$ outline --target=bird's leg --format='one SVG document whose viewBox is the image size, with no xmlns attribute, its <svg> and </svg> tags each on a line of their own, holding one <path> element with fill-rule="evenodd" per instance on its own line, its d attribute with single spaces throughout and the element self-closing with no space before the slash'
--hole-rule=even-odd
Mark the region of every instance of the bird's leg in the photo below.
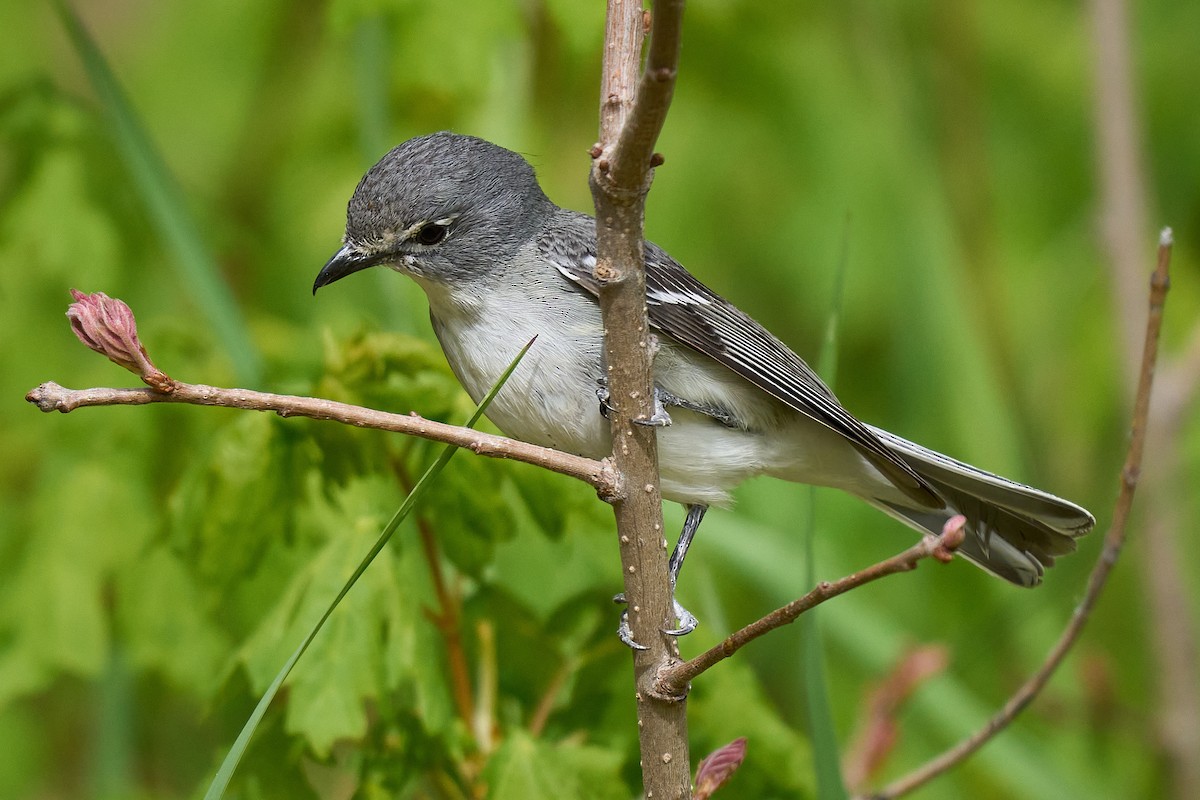
<svg viewBox="0 0 1200 800">
<path fill-rule="evenodd" d="M 674 618 L 680 623 L 678 628 L 665 630 L 664 633 L 673 636 L 680 636 L 688 634 L 698 626 L 698 620 L 694 615 L 675 600 L 675 591 L 679 575 L 689 547 L 708 508 L 706 505 L 693 504 L 687 506 L 687 514 L 681 533 L 668 563 L 670 588 Z M 621 641 L 633 649 L 647 649 L 634 640 L 628 621 L 628 611 L 624 610 L 621 614 L 618 630 L 618 635 Z M 614 602 L 625 603 L 625 597 L 622 592 L 614 597 Z"/>
<path fill-rule="evenodd" d="M 683 409 L 694 412 L 710 418 L 726 427 L 739 429 L 743 427 L 731 412 L 720 407 L 688 400 L 659 387 L 655 388 L 655 409 L 656 416 L 661 410 L 664 415 L 666 407 Z"/>
<path fill-rule="evenodd" d="M 704 505 L 687 505 L 687 514 L 683 528 L 669 561 L 669 576 L 674 618 L 678 621 L 678 627 L 664 631 L 667 635 L 680 636 L 689 633 L 698 626 L 697 618 L 677 602 L 674 597 L 678 576 L 691 543 L 708 507 Z M 737 427 L 737 423 L 731 414 L 721 409 L 687 401 L 667 391 L 656 386 L 654 392 L 654 410 L 652 416 L 645 420 L 633 420 L 637 424 L 648 426 L 669 426 L 672 421 L 666 410 L 667 406 L 678 407 L 708 416 L 728 427 Z M 634 640 L 628 621 L 628 610 L 621 613 L 618 631 L 619 640 L 634 649 L 646 649 Z M 597 392 L 601 415 L 609 420 L 612 410 L 609 393 L 603 382 Z M 625 597 L 623 593 L 614 596 L 614 602 L 625 603 Z"/>
<path fill-rule="evenodd" d="M 709 506 L 697 504 L 687 505 L 687 513 L 683 527 L 669 561 L 669 570 L 671 594 L 674 612 L 679 624 L 679 628 L 665 631 L 668 635 L 678 636 L 690 633 L 698 626 L 698 619 L 675 600 L 675 591 L 679 574 L 682 568 L 688 550 Z"/>
<path fill-rule="evenodd" d="M 665 427 L 672 424 L 672 420 L 666 408 L 680 408 L 709 417 L 728 428 L 741 428 L 742 426 L 732 413 L 722 408 L 686 400 L 656 385 L 654 392 L 654 409 L 650 418 L 632 420 L 636 424 L 653 427 Z M 610 395 L 603 380 L 596 392 L 600 407 L 600 415 L 606 419 L 610 419 L 613 408 L 610 402 Z"/>
</svg>

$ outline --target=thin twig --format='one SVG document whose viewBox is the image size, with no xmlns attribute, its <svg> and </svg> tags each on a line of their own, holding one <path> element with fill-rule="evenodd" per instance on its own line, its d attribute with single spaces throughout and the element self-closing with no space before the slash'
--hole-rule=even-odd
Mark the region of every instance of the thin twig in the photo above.
<svg viewBox="0 0 1200 800">
<path fill-rule="evenodd" d="M 461 605 L 458 597 L 447 588 L 441 562 L 436 538 L 426 518 L 417 516 L 416 522 L 423 554 L 428 564 L 439 608 L 436 612 L 430 611 L 427 615 L 444 639 L 446 654 L 450 669 L 450 682 L 456 707 L 463 722 L 470 725 L 474 717 L 474 705 L 470 683 L 470 674 L 461 633 Z"/>
<path fill-rule="evenodd" d="M 926 536 L 918 543 L 898 554 L 852 574 L 831 582 L 825 581 L 803 596 L 779 608 L 728 636 L 724 641 L 705 652 L 685 662 L 677 662 L 661 670 L 655 685 L 655 691 L 667 697 L 677 696 L 686 693 L 689 682 L 754 640 L 775 629 L 795 621 L 804 613 L 826 601 L 853 589 L 890 575 L 913 570 L 921 560 L 932 557 L 942 561 L 950 560 L 953 552 L 963 542 L 965 518 L 957 515 L 947 522 L 939 536 Z"/>
<path fill-rule="evenodd" d="M 600 658 L 607 657 L 619 649 L 624 650 L 624 646 L 614 637 L 607 637 L 583 652 L 569 653 L 547 683 L 527 726 L 530 734 L 535 737 L 541 736 L 549 719 L 559 702 L 559 697 L 570 678 L 586 666 Z"/>
<path fill-rule="evenodd" d="M 419 416 L 391 413 L 323 399 L 184 383 L 172 379 L 169 393 L 148 388 L 96 388 L 72 390 L 51 382 L 41 384 L 26 395 L 26 400 L 45 412 L 57 411 L 67 413 L 82 407 L 163 403 L 180 403 L 273 412 L 283 417 L 297 416 L 334 421 L 358 427 L 396 432 L 459 446 L 484 456 L 509 459 L 539 466 L 580 480 L 593 486 L 602 498 L 614 496 L 620 489 L 616 474 L 609 464 L 475 430 L 426 419 Z"/>
<path fill-rule="evenodd" d="M 470 680 L 470 673 L 461 631 L 462 612 L 460 595 L 450 590 L 446 580 L 436 536 L 427 519 L 416 513 L 415 519 L 423 555 L 427 564 L 437 604 L 437 610 L 426 609 L 426 616 L 437 629 L 443 639 L 448 664 L 451 692 L 461 720 L 469 727 L 474 719 L 474 700 Z M 413 488 L 413 482 L 403 461 L 398 459 L 391 463 L 403 490 L 408 494 Z"/>
<path fill-rule="evenodd" d="M 612 157 L 611 186 L 619 189 L 640 188 L 647 179 L 648 172 L 655 164 L 653 149 L 665 122 L 667 112 L 673 95 L 681 42 L 684 0 L 656 0 L 653 7 L 653 16 L 649 49 L 633 107 L 620 132 Z"/>
<path fill-rule="evenodd" d="M 550 679 L 528 723 L 528 730 L 531 736 L 540 737 L 557 703 L 559 695 L 570 677 L 579 667 L 579 659 L 568 656 L 559 666 Z"/>
<path fill-rule="evenodd" d="M 1150 303 L 1137 391 L 1132 418 L 1130 443 L 1121 476 L 1120 491 L 1101 553 L 1090 575 L 1085 594 L 1060 637 L 1038 669 L 982 728 L 940 755 L 880 791 L 868 796 L 872 800 L 889 800 L 911 792 L 965 759 L 1005 728 L 1041 691 L 1078 638 L 1096 604 L 1126 540 L 1128 519 L 1141 471 L 1149 412 L 1151 391 L 1158 354 L 1158 346 L 1166 297 L 1169 287 L 1169 270 L 1172 242 L 1170 230 L 1165 229 L 1160 239 L 1156 269 L 1151 278 Z"/>
</svg>

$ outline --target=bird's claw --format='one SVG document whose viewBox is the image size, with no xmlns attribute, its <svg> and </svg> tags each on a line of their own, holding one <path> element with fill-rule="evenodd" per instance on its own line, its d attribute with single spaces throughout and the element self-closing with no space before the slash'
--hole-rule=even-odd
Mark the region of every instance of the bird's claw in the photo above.
<svg viewBox="0 0 1200 800">
<path fill-rule="evenodd" d="M 672 424 L 672 420 L 665 407 L 662 395 L 659 389 L 655 387 L 654 394 L 654 407 L 652 415 L 648 418 L 642 419 L 634 419 L 633 423 L 647 427 L 666 427 Z"/>
<path fill-rule="evenodd" d="M 602 386 L 596 390 L 596 395 L 599 402 L 599 411 L 602 417 L 607 420 L 611 420 L 611 416 L 614 410 L 613 406 L 609 403 L 610 394 L 604 386 Z"/>
<path fill-rule="evenodd" d="M 699 623 L 697 618 L 677 601 L 672 598 L 674 616 L 678 620 L 679 624 L 678 628 L 662 630 L 664 634 L 677 637 L 689 634 L 697 628 Z M 622 643 L 634 650 L 648 650 L 648 647 L 637 642 L 633 637 L 628 618 L 628 610 L 626 609 L 621 612 L 618 630 L 618 637 Z M 625 593 L 619 593 L 613 597 L 614 603 L 622 604 L 626 602 Z"/>
<path fill-rule="evenodd" d="M 654 410 L 649 418 L 631 420 L 636 424 L 649 427 L 665 427 L 672 424 L 672 419 L 666 410 L 660 390 L 655 389 L 654 396 Z M 599 402 L 599 412 L 604 419 L 611 420 L 615 409 L 610 402 L 610 393 L 604 385 L 596 389 L 596 395 Z"/>
<path fill-rule="evenodd" d="M 676 637 L 686 635 L 693 631 L 698 627 L 699 623 L 698 619 L 689 611 L 675 600 L 673 598 L 673 607 L 675 616 L 678 621 L 679 625 L 676 629 L 667 629 L 662 632 L 667 635 Z"/>
<path fill-rule="evenodd" d="M 633 650 L 645 650 L 650 649 L 646 646 L 642 645 L 634 640 L 632 632 L 628 622 L 628 609 L 623 609 L 620 616 L 619 624 L 617 634 L 620 641 Z M 613 598 L 613 602 L 619 604 L 624 604 L 627 602 L 623 592 L 616 594 Z"/>
<path fill-rule="evenodd" d="M 620 641 L 631 649 L 644 651 L 650 649 L 646 646 L 641 644 L 634 640 L 632 632 L 629 625 L 627 610 L 622 610 L 617 633 Z"/>
</svg>

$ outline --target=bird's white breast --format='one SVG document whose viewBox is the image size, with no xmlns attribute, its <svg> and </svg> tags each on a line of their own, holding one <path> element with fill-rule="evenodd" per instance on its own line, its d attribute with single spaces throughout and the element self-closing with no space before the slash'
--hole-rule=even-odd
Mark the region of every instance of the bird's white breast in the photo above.
<svg viewBox="0 0 1200 800">
<path fill-rule="evenodd" d="M 535 342 L 487 411 L 487 416 L 509 437 L 598 459 L 610 452 L 608 424 L 599 412 L 598 381 L 601 371 L 602 337 L 598 307 L 591 300 L 565 286 L 558 274 L 548 273 L 545 280 L 523 279 L 520 287 L 507 283 L 493 283 L 486 292 L 462 293 L 449 286 L 421 281 L 429 298 L 435 330 L 452 368 L 469 395 L 478 402 L 490 389 L 520 351 L 536 335 Z"/>
</svg>

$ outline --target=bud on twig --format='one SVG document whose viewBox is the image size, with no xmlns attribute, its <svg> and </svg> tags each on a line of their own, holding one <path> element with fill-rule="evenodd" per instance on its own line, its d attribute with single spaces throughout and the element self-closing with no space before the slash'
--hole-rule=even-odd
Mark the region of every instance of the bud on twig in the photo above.
<svg viewBox="0 0 1200 800">
<path fill-rule="evenodd" d="M 153 364 L 138 337 L 135 318 L 130 308 L 121 300 L 112 298 L 101 292 L 86 294 L 71 288 L 71 295 L 76 301 L 69 306 L 67 315 L 73 331 L 82 343 L 139 376 L 147 385 L 160 392 L 168 393 L 174 390 L 173 381 Z"/>
<path fill-rule="evenodd" d="M 745 758 L 747 741 L 745 737 L 739 737 L 702 759 L 696 770 L 694 800 L 706 800 L 719 788 L 729 780 Z"/>
<path fill-rule="evenodd" d="M 964 540 L 965 534 L 966 516 L 957 513 L 945 522 L 941 536 L 936 539 L 936 546 L 931 553 L 932 557 L 942 563 L 950 563 L 953 559 L 954 553 Z"/>
</svg>

